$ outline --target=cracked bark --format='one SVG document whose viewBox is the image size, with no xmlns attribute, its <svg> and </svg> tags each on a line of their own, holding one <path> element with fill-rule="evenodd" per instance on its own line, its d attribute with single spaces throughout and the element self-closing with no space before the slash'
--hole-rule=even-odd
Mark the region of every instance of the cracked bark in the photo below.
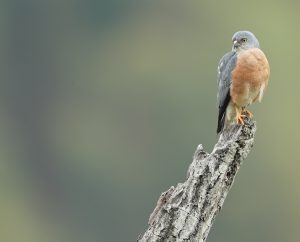
<svg viewBox="0 0 300 242">
<path fill-rule="evenodd" d="M 144 234 L 139 236 L 138 241 L 143 242 L 166 241 L 166 242 L 181 241 L 190 241 L 205 242 L 214 221 L 223 204 L 242 162 L 246 157 L 252 148 L 254 141 L 254 135 L 256 131 L 256 125 L 254 121 L 248 119 L 244 126 L 235 125 L 221 134 L 218 141 L 211 154 L 205 152 L 201 143 L 197 148 L 188 171 L 185 183 L 179 183 L 176 187 L 172 187 L 161 195 L 154 210 L 150 216 L 148 223 L 149 227 Z"/>
</svg>

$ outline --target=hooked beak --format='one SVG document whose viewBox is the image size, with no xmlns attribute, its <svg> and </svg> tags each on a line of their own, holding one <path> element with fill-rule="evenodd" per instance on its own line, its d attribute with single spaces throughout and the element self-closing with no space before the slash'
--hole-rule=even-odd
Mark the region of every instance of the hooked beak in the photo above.
<svg viewBox="0 0 300 242">
<path fill-rule="evenodd" d="M 233 48 L 234 50 L 238 48 L 239 46 L 239 44 L 237 40 L 234 40 L 233 43 Z"/>
<path fill-rule="evenodd" d="M 234 47 L 238 47 L 238 45 L 239 45 L 237 40 L 234 40 L 233 45 Z"/>
</svg>

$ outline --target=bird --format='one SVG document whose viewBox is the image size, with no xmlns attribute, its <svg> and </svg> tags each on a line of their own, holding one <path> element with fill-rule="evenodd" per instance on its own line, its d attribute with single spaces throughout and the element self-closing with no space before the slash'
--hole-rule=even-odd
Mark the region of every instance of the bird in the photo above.
<svg viewBox="0 0 300 242">
<path fill-rule="evenodd" d="M 242 125 L 245 124 L 244 120 L 246 116 L 252 118 L 253 114 L 248 110 L 247 111 L 248 106 L 257 101 L 261 102 L 266 88 L 268 85 L 270 73 L 270 68 L 268 60 L 265 54 L 260 48 L 259 42 L 253 33 L 249 31 L 237 31 L 232 38 L 232 50 L 224 55 L 219 61 L 218 70 L 218 92 L 217 96 L 218 114 L 217 134 L 221 133 L 222 131 L 235 123 Z"/>
</svg>

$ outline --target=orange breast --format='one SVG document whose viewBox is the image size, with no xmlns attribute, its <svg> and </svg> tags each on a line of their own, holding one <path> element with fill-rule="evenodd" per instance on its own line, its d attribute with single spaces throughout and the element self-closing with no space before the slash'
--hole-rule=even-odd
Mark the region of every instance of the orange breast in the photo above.
<svg viewBox="0 0 300 242">
<path fill-rule="evenodd" d="M 268 61 L 266 57 L 262 51 L 257 48 L 246 50 L 239 51 L 237 60 L 236 67 L 232 73 L 232 81 L 230 91 L 231 99 L 236 105 L 240 107 L 244 107 L 250 104 L 257 99 L 260 89 L 262 85 L 267 86 L 270 72 Z"/>
</svg>

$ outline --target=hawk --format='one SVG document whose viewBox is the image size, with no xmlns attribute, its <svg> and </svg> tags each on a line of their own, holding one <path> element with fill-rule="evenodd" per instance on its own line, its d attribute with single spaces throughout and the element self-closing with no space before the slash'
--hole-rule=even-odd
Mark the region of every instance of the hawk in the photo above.
<svg viewBox="0 0 300 242">
<path fill-rule="evenodd" d="M 254 115 L 249 111 L 246 108 L 257 100 L 261 102 L 265 90 L 268 84 L 270 70 L 268 61 L 264 53 L 260 48 L 259 43 L 254 34 L 248 31 L 239 31 L 234 34 L 232 38 L 232 51 L 225 54 L 221 59 L 218 66 L 218 119 L 217 132 L 218 134 L 234 122 L 239 124 L 244 125 L 244 119 L 247 114 L 251 119 Z"/>
</svg>

